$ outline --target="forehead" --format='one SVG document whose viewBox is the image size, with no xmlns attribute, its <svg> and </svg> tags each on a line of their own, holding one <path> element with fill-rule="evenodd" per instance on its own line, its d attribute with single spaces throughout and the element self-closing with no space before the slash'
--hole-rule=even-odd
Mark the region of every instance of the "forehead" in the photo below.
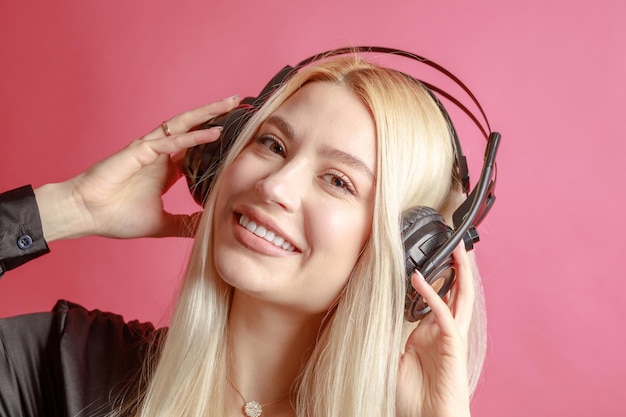
<svg viewBox="0 0 626 417">
<path fill-rule="evenodd" d="M 338 83 L 330 82 L 313 82 L 303 86 L 274 111 L 267 121 L 277 125 L 284 133 L 308 144 L 326 148 L 331 147 L 352 155 L 363 161 L 370 170 L 375 174 L 376 158 L 376 132 L 374 120 L 369 110 L 358 96 L 346 86 Z"/>
</svg>

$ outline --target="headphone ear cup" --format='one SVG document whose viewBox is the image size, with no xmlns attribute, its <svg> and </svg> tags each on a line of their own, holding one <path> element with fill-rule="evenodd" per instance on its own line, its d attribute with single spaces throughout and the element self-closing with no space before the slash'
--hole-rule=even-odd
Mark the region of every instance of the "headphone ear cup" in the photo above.
<svg viewBox="0 0 626 417">
<path fill-rule="evenodd" d="M 404 246 L 406 275 L 405 274 L 406 290 L 405 318 L 410 321 L 415 321 L 421 319 L 429 312 L 430 308 L 419 293 L 414 289 L 411 283 L 411 277 L 416 269 L 423 273 L 425 279 L 438 293 L 442 298 L 448 293 L 454 281 L 456 273 L 453 257 L 449 255 L 443 262 L 427 271 L 423 268 L 427 261 L 449 240 L 454 232 L 445 222 L 442 216 L 435 210 L 429 207 L 418 207 L 404 213 L 402 223 L 402 241 Z"/>
<path fill-rule="evenodd" d="M 242 104 L 229 112 L 214 118 L 191 129 L 191 131 L 220 126 L 224 129 L 216 141 L 199 145 L 186 150 L 183 166 L 183 172 L 186 178 L 189 190 L 197 203 L 203 206 L 214 178 L 233 143 L 254 112 L 255 108 L 248 104 Z"/>
<path fill-rule="evenodd" d="M 265 102 L 286 80 L 296 73 L 296 69 L 290 66 L 286 66 L 274 76 L 257 97 L 245 97 L 239 106 L 227 113 L 216 117 L 189 130 L 191 131 L 219 126 L 223 127 L 222 133 L 217 141 L 192 147 L 186 151 L 183 168 L 190 191 L 196 202 L 203 206 L 215 176 L 232 145 L 250 118 Z"/>
</svg>

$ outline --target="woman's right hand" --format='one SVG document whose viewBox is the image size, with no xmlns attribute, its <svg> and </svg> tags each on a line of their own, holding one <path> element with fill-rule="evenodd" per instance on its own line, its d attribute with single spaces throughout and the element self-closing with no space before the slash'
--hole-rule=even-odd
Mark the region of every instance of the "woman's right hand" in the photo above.
<svg viewBox="0 0 626 417">
<path fill-rule="evenodd" d="M 167 213 L 164 209 L 162 196 L 182 175 L 181 168 L 185 150 L 196 145 L 216 140 L 221 132 L 217 128 L 187 132 L 193 127 L 218 115 L 229 111 L 239 103 L 239 96 L 233 96 L 178 115 L 167 121 L 171 136 L 166 136 L 163 126 L 159 126 L 147 135 L 135 140 L 119 152 L 95 164 L 79 175 L 64 182 L 44 185 L 35 190 L 46 241 L 93 235 L 117 238 L 161 237 L 168 236 L 188 236 L 193 234 L 193 215 Z"/>
</svg>

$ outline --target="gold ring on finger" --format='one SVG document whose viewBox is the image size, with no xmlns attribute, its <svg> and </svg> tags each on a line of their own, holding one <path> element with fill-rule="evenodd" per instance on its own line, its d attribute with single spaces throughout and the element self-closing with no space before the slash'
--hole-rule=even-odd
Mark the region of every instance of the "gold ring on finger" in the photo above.
<svg viewBox="0 0 626 417">
<path fill-rule="evenodd" d="M 161 125 L 162 128 L 164 132 L 165 136 L 171 136 L 172 134 L 166 121 L 163 121 Z"/>
</svg>

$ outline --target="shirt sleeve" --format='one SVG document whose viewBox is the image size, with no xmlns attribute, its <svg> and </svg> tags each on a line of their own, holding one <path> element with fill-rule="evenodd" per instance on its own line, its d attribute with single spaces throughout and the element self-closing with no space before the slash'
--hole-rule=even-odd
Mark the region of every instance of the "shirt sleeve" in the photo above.
<svg viewBox="0 0 626 417">
<path fill-rule="evenodd" d="M 44 237 L 38 208 L 32 187 L 28 185 L 0 194 L 0 277 L 7 271 L 15 268 L 31 260 L 48 253 L 49 249 Z"/>
</svg>

